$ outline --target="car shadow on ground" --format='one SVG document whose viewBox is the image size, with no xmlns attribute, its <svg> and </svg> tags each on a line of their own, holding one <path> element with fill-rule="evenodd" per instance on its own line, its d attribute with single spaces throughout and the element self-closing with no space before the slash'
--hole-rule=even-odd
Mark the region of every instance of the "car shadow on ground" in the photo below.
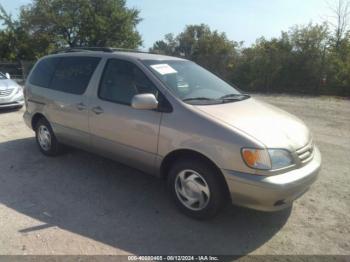
<svg viewBox="0 0 350 262">
<path fill-rule="evenodd" d="M 0 108 L 0 114 L 4 114 L 11 113 L 18 111 L 19 111 L 24 107 L 20 106 L 22 107 L 16 107 L 4 108 Z"/>
<path fill-rule="evenodd" d="M 76 150 L 71 151 L 61 157 L 49 158 L 39 153 L 33 138 L 27 138 L 0 143 L 0 202 L 12 209 L 43 222 L 44 225 L 20 229 L 19 233 L 31 233 L 53 226 L 58 227 L 134 254 L 197 254 L 242 255 L 254 251 L 274 236 L 285 224 L 290 214 L 290 209 L 275 213 L 264 213 L 236 207 L 230 207 L 222 214 L 210 221 L 199 221 L 193 220 L 179 213 L 168 197 L 163 181 L 136 170 L 92 154 Z"/>
</svg>

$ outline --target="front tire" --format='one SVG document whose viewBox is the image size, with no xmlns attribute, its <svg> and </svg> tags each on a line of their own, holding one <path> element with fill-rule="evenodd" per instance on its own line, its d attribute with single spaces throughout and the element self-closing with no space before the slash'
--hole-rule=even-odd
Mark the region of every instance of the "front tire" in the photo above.
<svg viewBox="0 0 350 262">
<path fill-rule="evenodd" d="M 56 156 L 62 153 L 62 146 L 57 140 L 49 122 L 45 119 L 43 118 L 38 121 L 35 128 L 36 140 L 36 141 L 40 151 L 45 155 L 48 156 Z"/>
<path fill-rule="evenodd" d="M 185 160 L 179 161 L 174 164 L 171 169 L 168 178 L 168 187 L 172 197 L 179 209 L 185 214 L 196 219 L 202 220 L 211 218 L 215 216 L 220 212 L 227 202 L 227 196 L 225 186 L 220 178 L 220 175 L 216 169 L 205 161 L 194 159 L 191 160 L 187 159 Z"/>
</svg>

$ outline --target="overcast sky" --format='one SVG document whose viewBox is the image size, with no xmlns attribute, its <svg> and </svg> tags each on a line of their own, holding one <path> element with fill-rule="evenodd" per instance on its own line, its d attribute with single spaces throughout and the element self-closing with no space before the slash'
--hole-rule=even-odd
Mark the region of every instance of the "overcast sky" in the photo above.
<svg viewBox="0 0 350 262">
<path fill-rule="evenodd" d="M 162 39 L 164 35 L 171 32 L 176 34 L 182 31 L 187 24 L 193 24 L 206 23 L 213 29 L 226 32 L 229 38 L 236 41 L 244 41 L 246 46 L 254 42 L 258 37 L 263 36 L 270 38 L 275 36 L 279 36 L 281 30 L 286 30 L 296 24 L 306 24 L 310 22 L 318 23 L 324 21 L 329 15 L 327 0 L 214 0 L 175 0 L 171 1 L 167 0 L 127 0 L 128 7 L 135 7 L 141 11 L 140 16 L 144 19 L 137 28 L 144 40 L 144 48 L 149 48 L 157 40 Z M 31 2 L 30 0 L 0 0 L 1 4 L 14 15 L 18 15 L 18 10 L 20 6 Z M 333 0 L 328 0 L 329 4 Z"/>
</svg>

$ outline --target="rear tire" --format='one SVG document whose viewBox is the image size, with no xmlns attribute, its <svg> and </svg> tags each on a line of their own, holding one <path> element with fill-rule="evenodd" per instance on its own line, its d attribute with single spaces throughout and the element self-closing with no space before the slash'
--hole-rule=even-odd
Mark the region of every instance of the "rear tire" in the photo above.
<svg viewBox="0 0 350 262">
<path fill-rule="evenodd" d="M 196 219 L 202 220 L 211 218 L 217 215 L 221 211 L 228 201 L 225 186 L 220 178 L 220 175 L 216 169 L 205 161 L 194 159 L 187 159 L 185 160 L 181 160 L 174 163 L 170 170 L 168 178 L 168 186 L 170 193 L 178 208 L 186 215 Z"/>
<path fill-rule="evenodd" d="M 48 156 L 55 156 L 60 155 L 63 151 L 63 145 L 59 143 L 51 127 L 51 126 L 47 120 L 43 118 L 41 118 L 37 123 L 35 127 L 36 141 L 40 151 L 45 155 Z"/>
</svg>

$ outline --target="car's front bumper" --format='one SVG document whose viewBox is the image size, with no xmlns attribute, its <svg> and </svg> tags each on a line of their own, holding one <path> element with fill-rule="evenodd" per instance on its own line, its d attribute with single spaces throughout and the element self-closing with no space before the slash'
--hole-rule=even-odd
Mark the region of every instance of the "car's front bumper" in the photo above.
<svg viewBox="0 0 350 262">
<path fill-rule="evenodd" d="M 321 155 L 317 147 L 315 147 L 313 159 L 306 165 L 300 168 L 282 174 L 271 176 L 261 176 L 242 173 L 234 171 L 223 170 L 224 175 L 230 191 L 232 202 L 234 204 L 254 209 L 265 211 L 276 211 L 291 206 L 292 202 L 308 190 L 311 185 L 316 179 L 321 167 Z"/>
<path fill-rule="evenodd" d="M 24 104 L 24 100 L 23 91 L 21 91 L 13 95 L 6 97 L 0 97 L 0 109 L 5 108 L 22 107 Z"/>
</svg>

